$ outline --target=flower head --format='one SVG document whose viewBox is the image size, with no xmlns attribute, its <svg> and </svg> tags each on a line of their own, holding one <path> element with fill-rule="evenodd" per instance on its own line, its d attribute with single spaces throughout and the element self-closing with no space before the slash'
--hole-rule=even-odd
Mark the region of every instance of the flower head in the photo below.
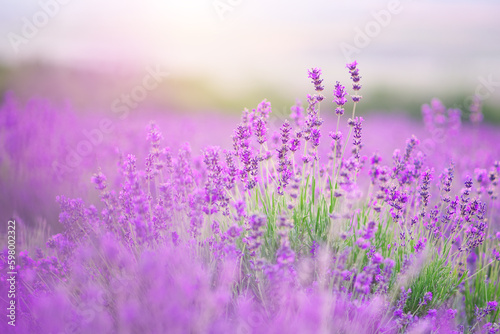
<svg viewBox="0 0 500 334">
<path fill-rule="evenodd" d="M 427 303 L 431 302 L 433 297 L 433 296 L 432 292 L 429 292 L 425 293 L 419 304 L 420 306 L 427 305 Z"/>
<path fill-rule="evenodd" d="M 359 77 L 359 70 L 357 67 L 357 62 L 355 61 L 351 63 L 348 63 L 346 66 L 349 70 L 353 83 L 352 87 L 356 94 L 352 95 L 352 99 L 355 103 L 360 101 L 362 97 L 356 93 L 362 88 L 361 84 L 359 84 L 361 77 L 360 75 Z"/>
<path fill-rule="evenodd" d="M 496 261 L 500 261 L 500 254 L 495 247 L 492 252 L 493 257 Z"/>
<path fill-rule="evenodd" d="M 104 190 L 106 187 L 106 178 L 104 174 L 100 172 L 95 174 L 94 174 L 91 180 L 95 184 L 95 188 L 98 190 Z"/>
<path fill-rule="evenodd" d="M 304 109 L 300 100 L 297 100 L 295 105 L 291 107 L 291 114 L 290 116 L 293 121 L 294 121 L 295 125 L 299 127 L 302 126 L 304 119 L 304 114 L 303 116 Z"/>
<path fill-rule="evenodd" d="M 317 91 L 321 91 L 325 88 L 321 85 L 323 81 L 321 78 L 320 80 L 321 70 L 320 68 L 313 68 L 309 70 L 308 71 L 308 77 L 313 80 L 311 82 L 314 84 L 316 92 Z"/>
<path fill-rule="evenodd" d="M 347 95 L 348 95 L 345 89 L 345 86 L 341 85 L 339 81 L 337 81 L 335 86 L 334 93 L 333 91 L 334 95 L 335 98 L 333 102 L 334 102 L 340 107 L 342 107 L 347 101 L 348 100 L 344 97 Z"/>
<path fill-rule="evenodd" d="M 416 253 L 420 253 L 425 247 L 427 240 L 427 238 L 422 239 L 421 237 L 417 242 L 417 243 L 414 247 L 414 249 Z"/>
<path fill-rule="evenodd" d="M 357 65 L 357 61 L 354 61 L 351 63 L 346 64 L 346 68 L 347 68 L 351 71 L 357 70 L 356 69 Z"/>
</svg>

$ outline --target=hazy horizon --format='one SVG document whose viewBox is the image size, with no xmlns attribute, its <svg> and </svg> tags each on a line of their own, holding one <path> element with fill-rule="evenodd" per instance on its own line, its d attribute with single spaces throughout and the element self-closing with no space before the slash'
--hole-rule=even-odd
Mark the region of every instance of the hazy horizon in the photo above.
<svg viewBox="0 0 500 334">
<path fill-rule="evenodd" d="M 492 1 L 361 1 L 354 4 L 348 1 L 316 1 L 312 4 L 298 1 L 208 1 L 194 0 L 189 2 L 148 0 L 143 2 L 110 0 L 105 2 L 72 0 L 55 8 L 41 4 L 53 4 L 55 0 L 12 3 L 2 0 L 0 15 L 0 61 L 7 66 L 17 66 L 26 62 L 41 61 L 62 66 L 99 69 L 113 74 L 130 70 L 139 71 L 148 66 L 162 66 L 177 78 L 202 78 L 221 93 L 241 93 L 253 85 L 264 83 L 270 87 L 295 94 L 311 88 L 305 74 L 308 67 L 321 67 L 330 85 L 337 80 L 346 81 L 348 77 L 339 64 L 345 64 L 348 59 L 340 46 L 357 48 L 359 52 L 351 52 L 351 56 L 359 61 L 365 87 L 396 87 L 404 91 L 435 92 L 440 95 L 448 90 L 461 89 L 473 92 L 483 79 L 500 82 L 500 45 L 491 37 L 500 35 L 500 4 Z M 27 38 L 13 47 L 12 34 L 23 37 L 24 18 L 31 22 L 37 14 L 42 21 L 44 8 L 51 8 L 53 16 L 39 28 L 34 37 Z M 374 32 L 367 46 L 358 47 L 359 30 L 369 31 L 370 25 Z M 382 11 L 391 15 L 387 18 L 383 16 L 377 22 L 376 15 Z M 500 94 L 495 90 L 490 97 L 498 103 Z"/>
</svg>

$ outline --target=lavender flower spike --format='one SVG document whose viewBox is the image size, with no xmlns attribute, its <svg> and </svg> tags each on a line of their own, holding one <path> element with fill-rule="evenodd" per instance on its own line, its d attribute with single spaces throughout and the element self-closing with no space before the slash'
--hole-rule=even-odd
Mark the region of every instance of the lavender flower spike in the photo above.
<svg viewBox="0 0 500 334">
<path fill-rule="evenodd" d="M 358 95 L 357 93 L 361 88 L 362 87 L 359 83 L 361 76 L 359 76 L 359 70 L 357 67 L 357 61 L 355 61 L 346 65 L 346 68 L 348 68 L 351 76 L 351 80 L 353 81 L 353 85 L 352 86 L 355 93 L 352 97 L 353 102 L 357 103 L 361 100 L 362 96 Z"/>
<path fill-rule="evenodd" d="M 321 71 L 321 69 L 317 68 L 311 68 L 313 69 L 308 70 L 308 77 L 313 80 L 311 82 L 314 84 L 316 92 L 317 91 L 321 91 L 325 88 L 320 84 L 323 82 L 323 79 L 320 79 Z"/>
<path fill-rule="evenodd" d="M 344 111 L 343 107 L 347 100 L 348 99 L 344 97 L 348 94 L 347 93 L 345 89 L 345 86 L 341 85 L 339 81 L 337 81 L 335 87 L 334 94 L 335 98 L 333 102 L 335 102 L 338 106 L 335 111 L 338 116 L 344 115 Z"/>
</svg>

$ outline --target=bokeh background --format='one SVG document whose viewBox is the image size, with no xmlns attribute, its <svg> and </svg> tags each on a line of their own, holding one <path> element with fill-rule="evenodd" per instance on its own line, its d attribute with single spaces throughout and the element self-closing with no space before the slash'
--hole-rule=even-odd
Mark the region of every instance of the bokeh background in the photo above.
<svg viewBox="0 0 500 334">
<path fill-rule="evenodd" d="M 344 64 L 356 58 L 362 75 L 363 99 L 357 110 L 362 115 L 384 113 L 386 118 L 374 124 L 386 124 L 385 119 L 396 118 L 401 126 L 384 128 L 385 137 L 379 139 L 391 143 L 391 149 L 404 145 L 404 139 L 419 129 L 406 130 L 412 121 L 421 128 L 420 107 L 438 96 L 447 107 L 460 108 L 466 120 L 471 97 L 481 93 L 486 123 L 500 123 L 500 2 L 492 0 L 465 0 L 401 1 L 393 0 L 329 1 L 199 0 L 179 1 L 157 0 L 37 0 L 0 0 L 0 105 L 2 157 L 0 161 L 2 222 L 15 214 L 31 225 L 46 221 L 51 225 L 56 225 L 58 211 L 54 196 L 62 194 L 99 200 L 89 181 L 91 174 L 100 168 L 112 171 L 121 152 L 148 152 L 144 129 L 150 119 L 156 119 L 163 131 L 166 143 L 175 149 L 179 142 L 190 141 L 195 153 L 208 144 L 226 145 L 229 141 L 231 130 L 243 108 L 254 108 L 265 98 L 272 102 L 273 112 L 286 117 L 297 98 L 305 102 L 306 94 L 314 92 L 306 71 L 312 67 L 322 67 L 327 101 L 322 106 L 322 114 L 332 112 L 332 89 L 337 79 L 348 86 L 349 76 Z M 53 162 L 66 163 L 69 154 L 87 137 L 81 133 L 96 129 L 104 118 L 111 120 L 114 130 L 68 173 L 54 175 Z M 130 109 L 125 121 L 114 112 L 113 104 L 141 84 L 152 68 L 165 74 L 137 105 Z"/>
<path fill-rule="evenodd" d="M 439 95 L 448 105 L 462 105 L 465 96 L 473 94 L 483 78 L 497 83 L 492 94 L 485 100 L 487 120 L 499 121 L 492 108 L 500 103 L 500 44 L 497 39 L 500 34 L 500 2 L 492 0 L 475 0 L 391 1 L 387 0 L 337 1 L 192 0 L 188 1 L 149 0 L 142 1 L 122 0 L 32 0 L 0 0 L 0 92 L 10 89 L 24 99 L 35 94 L 57 100 L 70 99 L 79 109 L 108 108 L 115 97 L 128 90 L 143 76 L 147 66 L 161 66 L 172 75 L 145 102 L 179 111 L 209 109 L 239 112 L 244 106 L 252 107 L 265 96 L 277 107 L 290 106 L 296 98 L 303 98 L 310 88 L 305 69 L 315 66 L 323 68 L 326 86 L 330 92 L 336 80 L 346 81 L 348 77 L 340 65 L 347 61 L 341 45 L 355 46 L 360 31 L 370 30 L 373 37 L 350 55 L 360 62 L 364 82 L 365 109 L 393 110 L 417 113 L 422 102 Z M 14 47 L 8 33 L 21 35 L 26 21 L 39 24 L 34 35 Z M 391 7 L 395 9 L 378 29 L 371 24 L 380 11 L 390 12 Z M 39 12 L 53 7 L 54 2 L 57 6 L 47 23 Z"/>
</svg>

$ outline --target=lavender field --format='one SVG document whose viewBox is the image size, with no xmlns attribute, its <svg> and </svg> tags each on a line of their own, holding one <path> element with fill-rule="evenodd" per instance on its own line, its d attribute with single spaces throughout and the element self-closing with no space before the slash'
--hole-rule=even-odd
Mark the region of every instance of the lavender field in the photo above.
<svg viewBox="0 0 500 334">
<path fill-rule="evenodd" d="M 167 115 L 148 109 L 121 119 L 97 113 L 87 115 L 38 97 L 23 103 L 10 91 L 0 108 L 0 165 L 2 221 L 9 221 L 1 240 L 10 240 L 3 249 L 0 293 L 4 320 L 0 324 L 1 333 L 465 333 L 498 333 L 500 328 L 500 207 L 498 199 L 500 164 L 499 127 L 483 122 L 482 100 L 475 96 L 464 110 L 449 108 L 438 99 L 423 101 L 419 122 L 402 115 L 374 113 L 358 116 L 366 100 L 362 95 L 371 88 L 363 83 L 363 65 L 353 61 L 346 64 L 341 82 L 323 75 L 320 68 L 303 69 L 311 88 L 284 115 L 276 113 L 270 99 L 244 109 L 240 117 L 211 113 Z"/>
<path fill-rule="evenodd" d="M 492 0 L 319 0 L 312 2 L 293 0 L 142 0 L 0 0 L 0 334 L 440 334 L 500 334 L 500 43 L 500 2 Z"/>
</svg>

